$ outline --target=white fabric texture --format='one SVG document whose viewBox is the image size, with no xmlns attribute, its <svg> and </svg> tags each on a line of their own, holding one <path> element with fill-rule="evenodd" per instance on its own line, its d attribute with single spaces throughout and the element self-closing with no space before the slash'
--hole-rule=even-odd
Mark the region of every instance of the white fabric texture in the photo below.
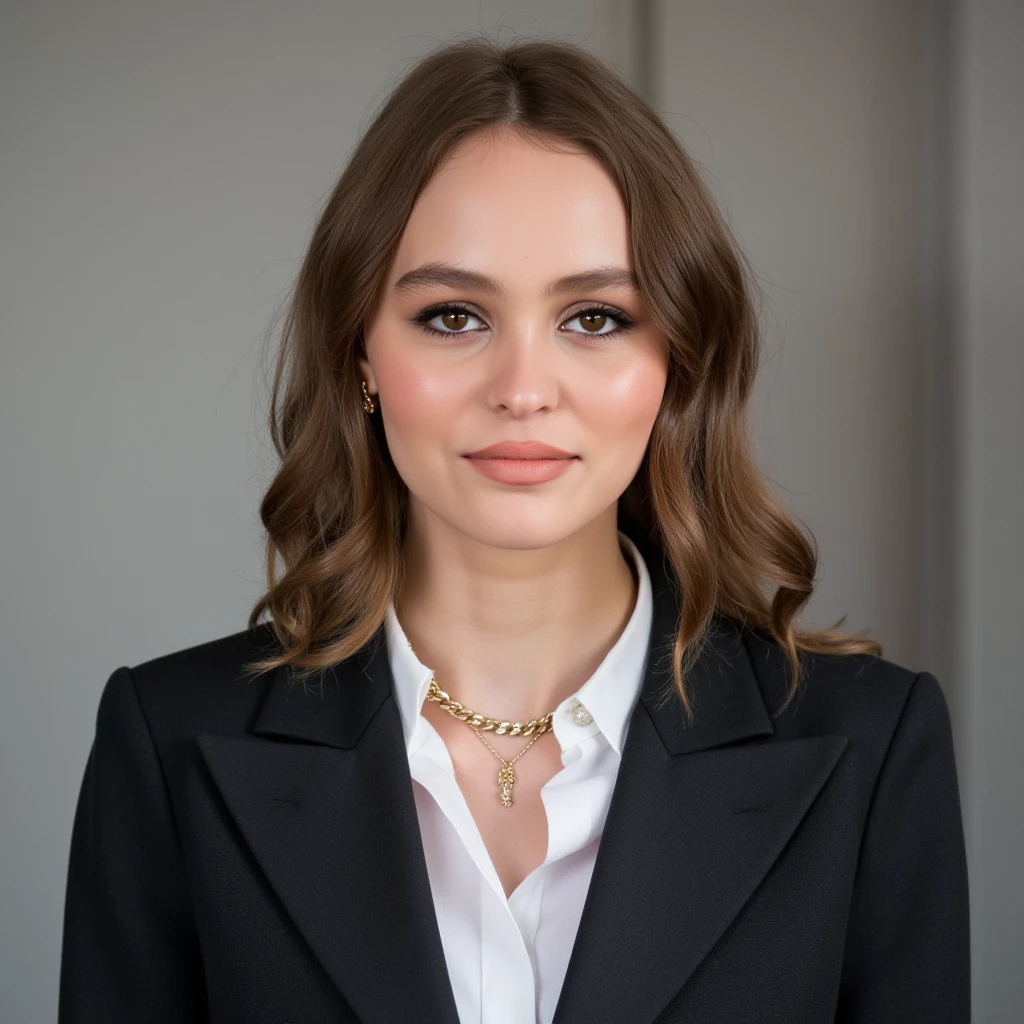
<svg viewBox="0 0 1024 1024">
<path fill-rule="evenodd" d="M 429 878 L 445 956 L 461 1024 L 551 1024 L 585 900 L 618 769 L 629 719 L 641 689 L 653 611 L 652 590 L 647 566 L 633 541 L 620 530 L 620 544 L 633 557 L 639 580 L 637 601 L 625 629 L 591 677 L 555 710 L 552 730 L 560 745 L 563 768 L 544 785 L 540 794 L 547 814 L 548 848 L 544 861 L 526 877 L 508 899 L 457 781 L 449 752 L 439 733 L 421 714 L 432 671 L 418 660 L 391 606 L 386 622 L 389 658 L 405 738 Z M 588 725 L 576 725 L 569 712 L 579 702 L 593 715 Z"/>
</svg>

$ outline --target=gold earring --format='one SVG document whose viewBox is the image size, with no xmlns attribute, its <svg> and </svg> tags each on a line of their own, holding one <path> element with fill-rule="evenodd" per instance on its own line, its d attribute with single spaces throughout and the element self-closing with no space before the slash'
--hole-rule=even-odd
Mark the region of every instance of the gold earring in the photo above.
<svg viewBox="0 0 1024 1024">
<path fill-rule="evenodd" d="M 367 390 L 367 382 L 362 380 L 363 402 L 364 410 L 368 413 L 372 413 L 376 410 L 376 405 L 373 398 Z"/>
</svg>

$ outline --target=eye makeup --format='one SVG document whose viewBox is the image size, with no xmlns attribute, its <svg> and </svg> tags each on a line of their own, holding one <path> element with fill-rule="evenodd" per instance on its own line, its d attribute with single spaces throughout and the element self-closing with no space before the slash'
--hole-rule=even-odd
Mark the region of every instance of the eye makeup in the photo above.
<svg viewBox="0 0 1024 1024">
<path fill-rule="evenodd" d="M 601 338 L 617 337 L 636 326 L 637 322 L 625 312 L 613 306 L 600 302 L 596 302 L 582 307 L 570 315 L 565 324 L 583 315 L 597 313 L 605 316 L 619 324 L 617 328 L 605 332 L 575 331 L 568 332 L 586 337 Z M 428 333 L 441 336 L 452 337 L 473 333 L 473 330 L 443 330 L 430 326 L 429 321 L 443 314 L 464 314 L 482 320 L 480 316 L 463 303 L 445 302 L 429 306 L 412 319 L 412 322 Z"/>
</svg>

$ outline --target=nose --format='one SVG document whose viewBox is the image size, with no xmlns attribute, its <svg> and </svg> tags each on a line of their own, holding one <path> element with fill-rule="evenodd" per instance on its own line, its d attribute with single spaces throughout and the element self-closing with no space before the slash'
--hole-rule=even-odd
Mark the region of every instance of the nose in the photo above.
<svg viewBox="0 0 1024 1024">
<path fill-rule="evenodd" d="M 538 320 L 508 326 L 500 336 L 496 334 L 487 351 L 492 363 L 488 366 L 486 391 L 488 404 L 495 412 L 506 411 L 519 418 L 557 406 L 560 390 L 558 350 L 556 342 L 548 337 L 548 328 Z"/>
</svg>

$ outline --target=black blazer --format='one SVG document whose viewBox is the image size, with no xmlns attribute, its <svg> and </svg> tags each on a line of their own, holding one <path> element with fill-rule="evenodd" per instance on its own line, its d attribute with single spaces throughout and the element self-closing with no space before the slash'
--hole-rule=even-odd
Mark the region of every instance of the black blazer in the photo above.
<svg viewBox="0 0 1024 1024">
<path fill-rule="evenodd" d="M 964 841 L 947 704 L 935 677 L 867 656 L 816 656 L 800 698 L 779 715 L 789 665 L 771 638 L 722 617 L 691 678 L 698 722 L 687 728 L 671 687 L 667 653 L 679 608 L 660 555 L 641 543 L 654 588 L 654 616 L 642 694 L 633 711 L 607 820 L 554 1024 L 765 1024 L 907 1024 L 969 1021 L 968 895 Z M 287 670 L 241 682 L 240 665 L 272 644 L 270 627 L 262 626 L 112 672 L 103 692 L 73 828 L 65 907 L 59 1017 L 61 1024 L 344 1024 L 458 1024 L 428 880 L 383 628 L 358 655 L 322 674 L 322 688 L 286 690 Z"/>
</svg>

